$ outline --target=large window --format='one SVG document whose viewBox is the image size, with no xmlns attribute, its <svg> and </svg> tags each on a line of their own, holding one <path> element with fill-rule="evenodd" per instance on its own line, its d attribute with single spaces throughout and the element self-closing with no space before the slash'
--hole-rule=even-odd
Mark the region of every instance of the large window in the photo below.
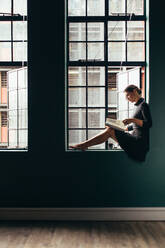
<svg viewBox="0 0 165 248">
<path fill-rule="evenodd" d="M 0 150 L 5 149 L 23 149 L 27 150 L 28 143 L 27 134 L 28 124 L 27 111 L 27 0 L 1 0 L 0 3 Z"/>
<path fill-rule="evenodd" d="M 97 134 L 105 128 L 105 120 L 107 116 L 116 119 L 121 119 L 128 118 L 133 112 L 133 106 L 127 103 L 122 90 L 129 84 L 135 84 L 142 88 L 143 96 L 145 98 L 146 72 L 146 24 L 145 1 L 140 0 L 67 0 L 67 18 L 66 39 L 67 37 L 66 56 L 67 67 L 66 88 L 66 136 L 67 150 L 72 145 L 83 141 Z M 88 149 L 121 149 L 113 140 L 110 139 L 103 144 L 91 147 Z"/>
</svg>

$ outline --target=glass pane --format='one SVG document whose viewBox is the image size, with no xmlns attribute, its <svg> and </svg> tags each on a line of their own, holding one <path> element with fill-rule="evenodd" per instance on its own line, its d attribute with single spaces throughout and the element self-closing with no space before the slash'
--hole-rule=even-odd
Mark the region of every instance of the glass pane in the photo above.
<svg viewBox="0 0 165 248">
<path fill-rule="evenodd" d="M 143 15 L 144 11 L 143 10 L 143 0 L 127 0 L 127 13 L 132 13 L 136 15 Z"/>
<path fill-rule="evenodd" d="M 77 144 L 86 140 L 86 131 L 84 130 L 69 130 L 69 145 L 73 145 Z"/>
<path fill-rule="evenodd" d="M 127 40 L 144 40 L 144 22 L 142 21 L 130 21 L 128 22 L 127 23 L 127 32 L 128 32 L 127 36 Z"/>
<path fill-rule="evenodd" d="M 140 66 L 139 68 L 137 67 L 134 69 L 128 70 L 128 82 L 129 84 L 133 84 L 140 88 Z"/>
<path fill-rule="evenodd" d="M 13 45 L 13 60 L 16 61 L 27 61 L 27 42 L 14 42 Z"/>
<path fill-rule="evenodd" d="M 11 42 L 0 42 L 0 61 L 11 61 Z"/>
<path fill-rule="evenodd" d="M 86 110 L 82 109 L 70 109 L 69 112 L 69 128 L 85 128 L 86 126 Z"/>
<path fill-rule="evenodd" d="M 27 130 L 19 130 L 19 147 L 22 148 L 26 148 L 27 146 L 27 141 L 28 135 Z"/>
<path fill-rule="evenodd" d="M 19 89 L 18 92 L 18 96 L 19 100 L 18 101 L 19 105 L 18 108 L 21 109 L 27 108 L 27 89 Z"/>
<path fill-rule="evenodd" d="M 0 13 L 8 13 L 9 14 L 10 13 L 11 15 L 11 0 L 1 0 L 0 3 Z"/>
<path fill-rule="evenodd" d="M 14 14 L 27 15 L 27 0 L 14 0 Z"/>
<path fill-rule="evenodd" d="M 13 40 L 27 40 L 27 22 L 24 22 L 17 21 L 13 22 Z"/>
<path fill-rule="evenodd" d="M 68 70 L 68 82 L 69 86 L 85 85 L 86 85 L 86 68 L 84 67 L 69 67 Z"/>
<path fill-rule="evenodd" d="M 122 120 L 126 119 L 130 116 L 128 114 L 128 109 L 126 110 L 120 110 L 118 113 L 117 119 Z"/>
<path fill-rule="evenodd" d="M 105 109 L 88 109 L 88 127 L 91 128 L 104 128 L 105 126 Z"/>
<path fill-rule="evenodd" d="M 104 16 L 105 14 L 105 0 L 89 0 L 87 1 L 88 3 L 88 7 L 87 12 L 88 14 L 86 15 L 91 16 Z"/>
<path fill-rule="evenodd" d="M 17 109 L 17 90 L 11 90 L 13 91 L 9 91 L 9 109 Z"/>
<path fill-rule="evenodd" d="M 117 90 L 115 90 L 109 89 L 108 92 L 108 107 L 113 107 L 117 108 Z"/>
<path fill-rule="evenodd" d="M 82 107 L 86 106 L 86 89 L 84 88 L 69 88 L 69 107 Z"/>
<path fill-rule="evenodd" d="M 128 109 L 128 101 L 125 96 L 125 93 L 124 92 L 120 92 L 118 93 L 119 103 L 119 109 L 120 111 L 123 110 L 121 111 L 126 110 Z"/>
<path fill-rule="evenodd" d="M 127 45 L 127 60 L 130 61 L 144 61 L 145 59 L 145 49 L 144 42 L 128 42 Z"/>
<path fill-rule="evenodd" d="M 70 56 L 69 54 L 70 61 L 76 61 L 81 59 L 85 60 L 86 58 L 86 44 L 84 43 L 69 43 L 69 52 Z"/>
<path fill-rule="evenodd" d="M 104 86 L 105 84 L 105 67 L 88 67 L 88 85 L 91 86 L 100 86 L 98 85 L 102 86 L 100 85 Z"/>
<path fill-rule="evenodd" d="M 15 148 L 17 145 L 17 130 L 9 130 L 9 147 L 11 148 Z"/>
<path fill-rule="evenodd" d="M 9 123 L 8 121 L 9 127 L 9 128 L 13 129 L 17 129 L 17 110 L 11 110 L 13 111 L 9 111 L 8 113 Z"/>
<path fill-rule="evenodd" d="M 71 16 L 83 16 L 87 15 L 85 13 L 86 0 L 68 0 L 68 15 Z"/>
<path fill-rule="evenodd" d="M 104 59 L 104 43 L 88 43 L 88 59 L 91 60 L 96 60 L 103 61 Z"/>
<path fill-rule="evenodd" d="M 125 14 L 125 0 L 109 0 L 109 15 L 121 14 Z"/>
<path fill-rule="evenodd" d="M 88 23 L 88 41 L 104 41 L 104 23 L 99 23 L 100 22 L 96 23 Z"/>
<path fill-rule="evenodd" d="M 9 87 L 9 90 L 17 89 L 17 71 L 12 71 L 11 73 L 11 70 L 8 74 L 9 85 L 8 83 Z"/>
<path fill-rule="evenodd" d="M 3 40 L 11 40 L 11 22 L 0 22 L 0 38 L 1 42 Z"/>
<path fill-rule="evenodd" d="M 69 26 L 69 41 L 85 41 L 86 39 L 86 24 L 84 23 L 70 23 Z"/>
<path fill-rule="evenodd" d="M 91 87 L 93 88 L 88 88 L 88 106 L 93 107 L 104 107 L 105 105 L 105 88 L 99 87 L 101 88 L 97 88 Z"/>
<path fill-rule="evenodd" d="M 125 43 L 123 42 L 112 42 L 110 43 L 109 41 L 108 46 L 108 60 L 111 61 L 125 61 Z"/>
<path fill-rule="evenodd" d="M 18 87 L 19 89 L 23 88 L 27 88 L 27 69 L 21 69 L 19 70 L 18 71 Z"/>
<path fill-rule="evenodd" d="M 128 85 L 128 73 L 126 72 L 121 72 L 117 74 L 117 78 L 118 90 L 119 92 L 123 92 Z"/>
<path fill-rule="evenodd" d="M 88 130 L 88 137 L 89 139 L 97 135 L 102 132 L 104 131 L 102 130 Z M 88 149 L 105 149 L 105 143 L 103 143 L 101 144 L 89 147 Z"/>
<path fill-rule="evenodd" d="M 19 122 L 19 128 L 27 128 L 28 118 L 27 120 L 28 116 L 27 109 L 22 109 L 24 110 L 18 110 L 19 120 L 18 118 Z"/>
<path fill-rule="evenodd" d="M 108 24 L 108 40 L 125 40 L 125 22 L 123 21 L 109 21 Z"/>
</svg>

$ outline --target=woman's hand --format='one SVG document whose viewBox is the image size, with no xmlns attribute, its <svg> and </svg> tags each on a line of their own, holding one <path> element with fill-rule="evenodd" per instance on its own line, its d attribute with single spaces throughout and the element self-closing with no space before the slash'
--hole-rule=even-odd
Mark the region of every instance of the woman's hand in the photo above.
<svg viewBox="0 0 165 248">
<path fill-rule="evenodd" d="M 133 122 L 133 119 L 129 118 L 130 119 L 124 119 L 123 121 L 124 125 L 127 125 Z"/>
</svg>

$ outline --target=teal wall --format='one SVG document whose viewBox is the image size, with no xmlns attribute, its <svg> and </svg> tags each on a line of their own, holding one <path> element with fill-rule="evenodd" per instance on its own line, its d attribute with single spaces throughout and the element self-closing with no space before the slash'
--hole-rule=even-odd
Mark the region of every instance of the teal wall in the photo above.
<svg viewBox="0 0 165 248">
<path fill-rule="evenodd" d="M 159 6 L 157 6 L 158 1 L 151 1 L 150 8 L 151 11 L 150 16 L 150 107 L 153 119 L 153 126 L 151 130 L 151 148 L 145 163 L 139 163 L 129 160 L 123 151 L 117 152 L 64 152 L 64 145 L 64 39 L 64 5 L 62 1 L 49 0 L 46 5 L 45 1 L 34 0 L 29 0 L 29 147 L 29 152 L 25 153 L 15 152 L 0 153 L 1 172 L 0 175 L 0 207 L 161 207 L 165 206 L 165 164 L 164 160 L 165 150 L 165 134 L 164 130 L 165 116 L 165 105 L 164 54 L 165 50 L 164 47 L 165 41 L 163 23 L 164 10 L 160 7 L 163 1 L 159 1 Z M 43 122 L 43 115 L 46 116 Z"/>
</svg>

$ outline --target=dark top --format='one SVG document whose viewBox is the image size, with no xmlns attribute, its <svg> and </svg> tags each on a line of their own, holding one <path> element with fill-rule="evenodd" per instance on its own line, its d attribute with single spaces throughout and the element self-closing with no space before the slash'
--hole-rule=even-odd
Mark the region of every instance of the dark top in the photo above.
<svg viewBox="0 0 165 248">
<path fill-rule="evenodd" d="M 152 120 L 150 112 L 149 105 L 145 102 L 144 98 L 141 97 L 138 101 L 139 102 L 135 103 L 136 109 L 132 118 L 143 120 L 143 126 L 141 127 L 137 125 L 134 123 L 128 126 L 128 131 L 132 131 L 131 133 L 115 130 L 116 137 L 118 141 L 120 146 L 125 150 L 128 155 L 129 156 L 134 159 L 140 161 L 144 161 L 145 159 L 146 154 L 149 149 L 149 129 L 151 128 L 152 124 Z"/>
</svg>

